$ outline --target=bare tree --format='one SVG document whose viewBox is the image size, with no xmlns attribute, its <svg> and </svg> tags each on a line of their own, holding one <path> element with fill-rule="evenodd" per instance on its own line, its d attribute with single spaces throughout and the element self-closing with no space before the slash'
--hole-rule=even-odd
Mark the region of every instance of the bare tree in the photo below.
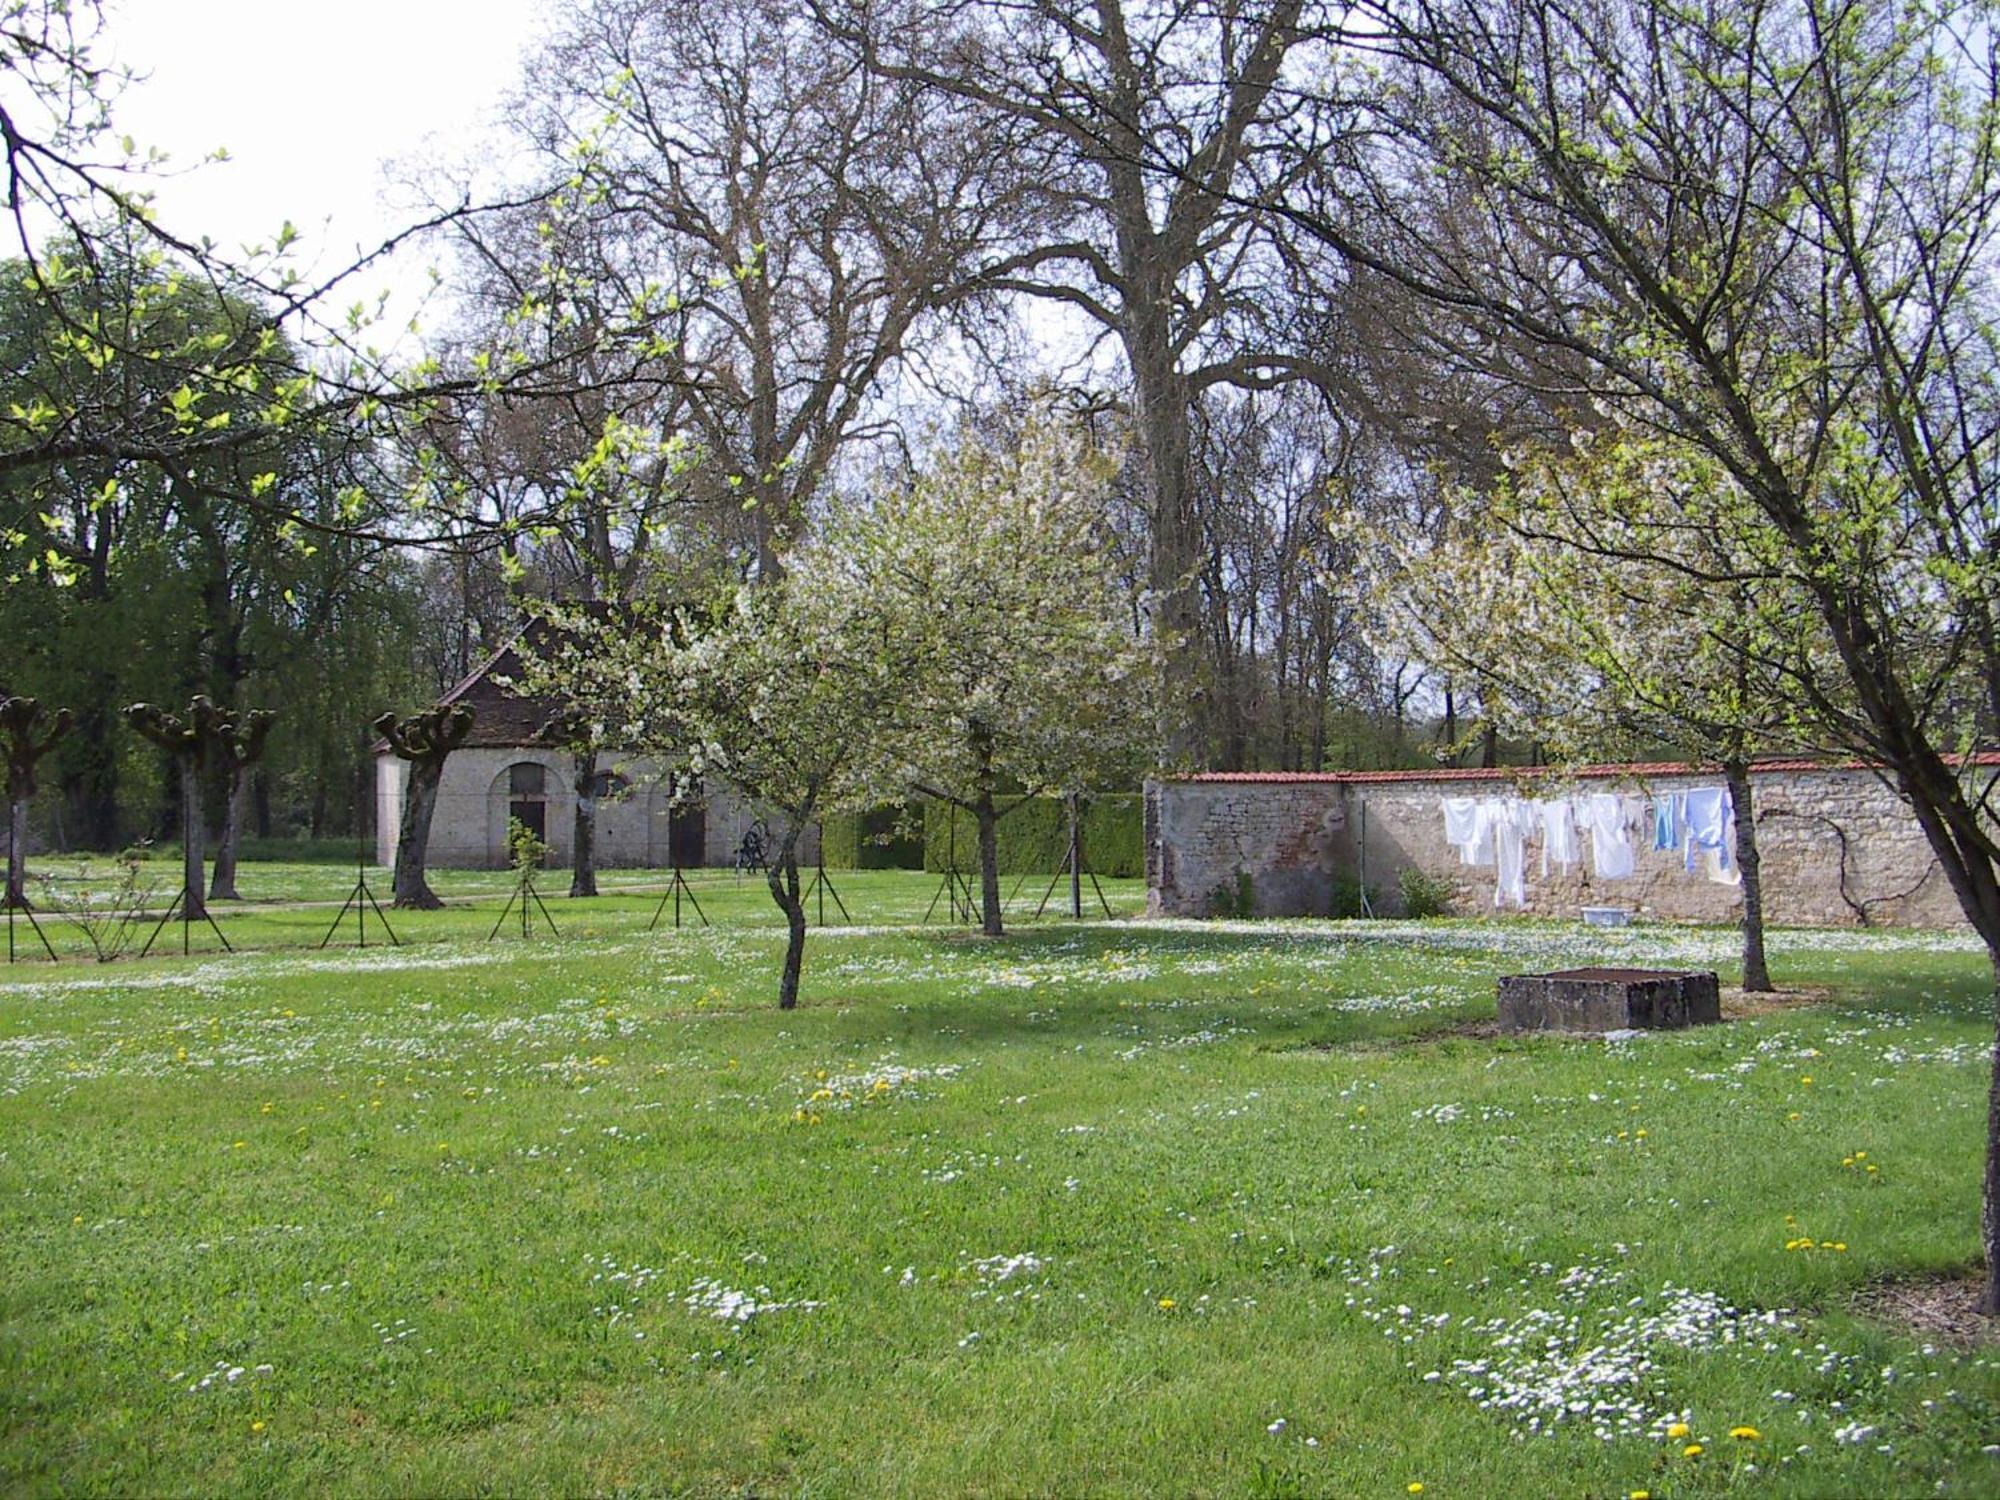
<svg viewBox="0 0 2000 1500">
<path fill-rule="evenodd" d="M 241 842 L 243 815 L 250 768 L 263 758 L 266 742 L 277 716 L 270 710 L 253 709 L 239 712 L 218 711 L 206 716 L 203 727 L 208 739 L 209 766 L 222 774 L 223 811 L 208 899 L 237 899 L 236 874 Z"/>
<path fill-rule="evenodd" d="M 1168 761 L 1190 765 L 1204 758 L 1200 661 L 1202 532 L 1190 409 L 1208 390 L 1221 385 L 1261 386 L 1321 373 L 1316 361 L 1238 338 L 1241 326 L 1269 308 L 1285 255 L 1271 243 L 1268 204 L 1281 198 L 1300 153 L 1276 151 L 1292 109 L 1279 85 L 1300 38 L 1301 0 L 1179 0 L 1159 6 L 1116 0 L 956 0 L 947 4 L 816 0 L 820 21 L 886 79 L 936 90 L 1001 139 L 1018 139 L 1035 164 L 1037 232 L 985 268 L 985 285 L 1072 308 L 1118 344 L 1132 383 L 1138 437 L 1146 460 L 1152 625 L 1165 656 L 1162 739 Z"/>
<path fill-rule="evenodd" d="M 629 274 L 653 289 L 660 358 L 684 381 L 686 434 L 702 449 L 713 520 L 741 537 L 745 572 L 773 576 L 847 444 L 878 430 L 872 413 L 882 384 L 928 316 L 977 294 L 965 268 L 1006 226 L 1014 162 L 919 87 L 878 80 L 814 30 L 800 0 L 593 0 L 568 21 L 534 72 L 534 91 L 522 108 L 522 129 L 585 183 L 576 211 L 607 265 L 642 268 Z"/>
</svg>

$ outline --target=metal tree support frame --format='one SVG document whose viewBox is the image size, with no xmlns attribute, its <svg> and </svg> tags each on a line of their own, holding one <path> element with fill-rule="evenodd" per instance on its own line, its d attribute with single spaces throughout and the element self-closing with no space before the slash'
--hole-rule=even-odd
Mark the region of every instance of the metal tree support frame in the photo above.
<svg viewBox="0 0 2000 1500">
<path fill-rule="evenodd" d="M 969 923 L 974 920 L 974 899 L 969 878 L 960 871 L 956 862 L 956 808 L 948 818 L 948 844 L 947 865 L 938 888 L 924 914 L 923 923 L 929 923 L 940 901 L 949 894 L 953 921 Z"/>
<path fill-rule="evenodd" d="M 673 909 L 673 925 L 677 931 L 682 925 L 681 903 L 684 895 L 704 927 L 711 925 L 700 905 L 692 887 L 685 879 L 680 865 L 677 861 L 672 864 L 669 888 L 663 895 L 646 930 L 650 932 L 656 928 L 671 898 Z"/>
<path fill-rule="evenodd" d="M 560 936 L 559 928 L 536 888 L 535 876 L 536 866 L 525 861 L 520 867 L 519 878 L 487 940 L 491 942 L 497 938 L 508 917 L 519 902 L 521 936 L 525 941 L 533 938 L 532 911 L 540 911 L 552 934 Z"/>
<path fill-rule="evenodd" d="M 184 957 L 191 953 L 191 906 L 187 882 L 185 878 L 175 898 L 140 950 L 138 958 L 146 957 L 157 938 L 178 912 L 181 917 Z M 234 954 L 233 948 L 204 903 L 201 909 L 202 918 L 214 932 L 226 952 Z M 191 835 L 192 810 L 184 796 L 182 812 L 182 827 L 183 849 Z"/>
<path fill-rule="evenodd" d="M 1081 824 L 1081 798 L 1079 794 L 1072 794 L 1066 798 L 1069 829 L 1068 849 L 1064 865 L 1055 873 L 1036 910 L 1036 918 L 1041 917 L 1063 876 L 1068 874 L 1070 886 L 1070 914 L 1073 919 L 1082 919 L 1082 880 L 1088 878 L 1107 919 L 1113 917 L 1096 873 L 1089 869 L 1084 857 Z"/>
<path fill-rule="evenodd" d="M 817 835 L 816 847 L 818 858 L 813 879 L 803 894 L 802 901 L 811 900 L 817 895 L 817 925 L 825 927 L 825 904 L 827 895 L 831 893 L 844 922 L 852 926 L 853 920 L 831 878 L 827 875 L 824 863 L 824 831 L 823 822 L 816 825 Z"/>
<path fill-rule="evenodd" d="M 401 946 L 386 916 L 366 882 L 366 863 L 363 845 L 357 836 L 356 865 L 357 879 L 346 900 L 318 947 L 323 949 L 328 946 L 350 908 L 356 913 L 358 946 L 365 949 L 367 945 L 366 926 L 366 911 L 372 907 L 376 913 L 391 946 Z"/>
<path fill-rule="evenodd" d="M 43 946 L 50 961 L 60 961 L 46 933 L 37 920 L 31 908 L 24 905 L 18 906 L 11 901 L 6 903 L 8 944 L 8 963 L 17 962 L 16 923 L 17 912 L 26 917 L 31 928 Z"/>
</svg>

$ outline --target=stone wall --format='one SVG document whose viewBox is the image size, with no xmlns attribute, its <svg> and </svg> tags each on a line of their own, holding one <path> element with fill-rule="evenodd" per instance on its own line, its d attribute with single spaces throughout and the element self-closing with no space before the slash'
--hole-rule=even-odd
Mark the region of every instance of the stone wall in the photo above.
<svg viewBox="0 0 2000 1500">
<path fill-rule="evenodd" d="M 575 808 L 570 754 L 557 748 L 461 748 L 447 759 L 432 824 L 427 863 L 439 868 L 504 868 L 509 862 L 507 843 L 511 769 L 529 763 L 543 768 L 545 835 L 552 868 L 570 863 Z M 666 867 L 671 861 L 669 800 L 656 767 L 649 761 L 606 752 L 598 758 L 599 770 L 616 774 L 628 784 L 616 795 L 599 799 L 596 826 L 596 862 L 599 868 Z M 702 865 L 729 866 L 758 812 L 731 788 L 711 787 L 703 801 Z M 392 866 L 398 841 L 408 766 L 391 753 L 377 755 L 377 863 Z M 799 855 L 803 864 L 816 858 L 816 830 L 809 832 Z"/>
<path fill-rule="evenodd" d="M 1340 881 L 1364 881 L 1382 914 L 1401 914 L 1400 875 L 1410 867 L 1451 883 L 1455 912 L 1494 912 L 1495 870 L 1463 866 L 1444 836 L 1442 804 L 1445 797 L 1538 796 L 1574 791 L 1628 791 L 1637 794 L 1722 784 L 1720 773 L 1651 767 L 1593 769 L 1562 780 L 1537 772 L 1337 773 L 1323 776 L 1223 775 L 1150 782 L 1145 795 L 1150 909 L 1162 915 L 1207 915 L 1238 909 L 1241 892 L 1257 915 L 1325 915 Z M 1861 768 L 1822 768 L 1793 763 L 1757 768 L 1752 779 L 1767 918 L 1783 924 L 1950 926 L 1962 921 L 1959 907 L 1906 804 L 1872 772 Z M 1642 837 L 1634 876 L 1613 882 L 1592 878 L 1587 838 L 1580 866 L 1543 872 L 1539 838 L 1528 845 L 1526 914 L 1572 916 L 1584 905 L 1621 906 L 1650 917 L 1722 922 L 1740 917 L 1741 890 L 1687 871 L 1677 851 L 1656 852 Z"/>
</svg>

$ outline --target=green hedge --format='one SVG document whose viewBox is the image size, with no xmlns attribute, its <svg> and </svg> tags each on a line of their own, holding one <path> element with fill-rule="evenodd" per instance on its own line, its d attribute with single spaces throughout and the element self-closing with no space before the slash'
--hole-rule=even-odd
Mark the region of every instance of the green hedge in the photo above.
<svg viewBox="0 0 2000 1500">
<path fill-rule="evenodd" d="M 920 834 L 900 830 L 899 823 L 922 825 L 919 813 L 887 805 L 859 815 L 842 815 L 825 819 L 822 830 L 824 864 L 833 869 L 924 869 L 924 845 Z"/>
<path fill-rule="evenodd" d="M 1012 799 L 1002 799 L 1004 814 L 998 823 L 998 861 L 1001 874 L 1053 873 L 1066 864 L 1068 843 L 1067 815 L 1062 798 L 1038 797 L 1015 809 Z M 1139 877 L 1144 873 L 1141 796 L 1129 793 L 1098 796 L 1085 803 L 1083 834 L 1086 867 L 1103 876 Z M 924 868 L 942 872 L 954 850 L 953 809 L 943 803 L 930 803 L 925 808 Z M 956 810 L 955 859 L 961 871 L 977 869 L 977 823 L 968 811 Z"/>
</svg>

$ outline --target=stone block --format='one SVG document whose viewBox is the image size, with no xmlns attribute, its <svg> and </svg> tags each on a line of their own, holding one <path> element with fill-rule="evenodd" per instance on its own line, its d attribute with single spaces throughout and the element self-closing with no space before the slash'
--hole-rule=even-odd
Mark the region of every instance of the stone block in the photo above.
<svg viewBox="0 0 2000 1500">
<path fill-rule="evenodd" d="M 1714 973 L 1598 968 L 1504 977 L 1499 982 L 1499 1025 L 1504 1032 L 1538 1031 L 1603 1032 L 1633 1029 L 1674 1029 L 1720 1021 L 1718 976 Z"/>
</svg>

